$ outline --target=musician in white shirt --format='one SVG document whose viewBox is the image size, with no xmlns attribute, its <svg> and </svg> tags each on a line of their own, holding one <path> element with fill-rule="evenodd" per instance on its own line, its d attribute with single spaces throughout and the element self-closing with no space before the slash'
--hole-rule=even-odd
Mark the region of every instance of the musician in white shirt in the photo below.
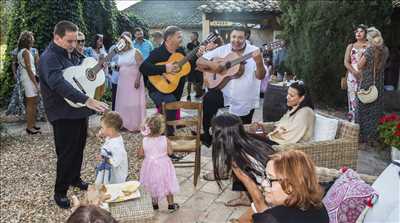
<svg viewBox="0 0 400 223">
<path fill-rule="evenodd" d="M 230 34 L 230 43 L 217 48 L 205 54 L 197 60 L 197 65 L 200 69 L 209 70 L 214 73 L 220 73 L 224 68 L 223 64 L 211 61 L 212 58 L 217 57 L 223 58 L 233 52 L 242 55 L 253 52 L 252 58 L 246 60 L 243 65 L 244 71 L 243 75 L 239 78 L 230 80 L 222 89 L 215 89 L 209 90 L 203 99 L 203 123 L 204 135 L 202 135 L 202 141 L 204 145 L 209 146 L 211 145 L 212 138 L 209 132 L 212 117 L 217 113 L 218 109 L 229 105 L 229 112 L 236 115 L 240 116 L 244 124 L 252 123 L 251 122 L 254 110 L 258 105 L 260 88 L 260 82 L 265 76 L 266 72 L 261 52 L 257 47 L 246 43 L 245 32 L 245 27 L 239 26 L 234 26 Z"/>
</svg>

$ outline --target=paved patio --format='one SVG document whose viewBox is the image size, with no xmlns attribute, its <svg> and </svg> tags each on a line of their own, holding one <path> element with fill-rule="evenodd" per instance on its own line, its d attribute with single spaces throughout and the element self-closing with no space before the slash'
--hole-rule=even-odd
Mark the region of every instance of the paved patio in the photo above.
<svg viewBox="0 0 400 223">
<path fill-rule="evenodd" d="M 154 222 L 172 222 L 177 223 L 201 222 L 216 223 L 227 222 L 232 218 L 237 218 L 245 211 L 246 207 L 226 207 L 223 203 L 238 196 L 236 193 L 231 191 L 231 185 L 230 181 L 224 181 L 222 190 L 218 187 L 216 183 L 203 180 L 202 176 L 206 173 L 212 170 L 211 155 L 211 149 L 203 146 L 201 160 L 202 165 L 200 177 L 196 188 L 193 185 L 193 168 L 177 168 L 176 170 L 181 189 L 180 193 L 175 198 L 176 202 L 181 206 L 180 210 L 172 214 L 168 213 L 166 200 L 160 204 L 160 210 L 155 212 L 155 218 Z M 359 172 L 374 175 L 379 175 L 388 164 L 373 148 L 363 148 L 359 153 L 358 166 Z M 22 122 L 15 122 L 11 123 L 4 123 L 8 134 L 14 136 L 25 134 L 25 124 Z M 99 116 L 95 115 L 90 118 L 90 127 L 92 130 L 97 129 L 99 122 Z M 253 121 L 262 121 L 262 101 L 260 108 L 255 111 Z M 40 122 L 39 125 L 44 133 L 51 133 L 51 127 L 48 123 Z M 147 112 L 148 115 L 157 111 L 154 109 L 148 109 Z M 183 159 L 192 159 L 194 154 L 191 154 Z M 190 115 L 186 110 L 181 113 L 184 116 Z"/>
</svg>

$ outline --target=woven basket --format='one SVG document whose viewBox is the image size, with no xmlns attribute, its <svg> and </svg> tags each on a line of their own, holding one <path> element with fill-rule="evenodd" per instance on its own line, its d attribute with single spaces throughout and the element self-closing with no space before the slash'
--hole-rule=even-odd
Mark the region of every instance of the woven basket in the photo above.
<svg viewBox="0 0 400 223">
<path fill-rule="evenodd" d="M 151 198 L 150 194 L 144 191 L 142 187 L 139 187 L 139 192 L 140 190 L 141 197 L 136 199 L 125 201 L 123 202 L 109 203 L 110 212 L 115 219 L 120 222 L 123 223 L 152 223 L 154 219 L 153 220 L 154 215 Z"/>
</svg>

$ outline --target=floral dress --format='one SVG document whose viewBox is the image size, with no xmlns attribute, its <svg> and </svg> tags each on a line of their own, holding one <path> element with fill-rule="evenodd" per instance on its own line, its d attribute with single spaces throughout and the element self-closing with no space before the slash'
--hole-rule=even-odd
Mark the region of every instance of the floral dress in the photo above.
<svg viewBox="0 0 400 223">
<path fill-rule="evenodd" d="M 348 115 L 348 120 L 352 122 L 356 121 L 355 120 L 355 115 L 357 103 L 356 93 L 359 85 L 359 82 L 351 72 L 349 70 L 347 77 L 347 85 L 348 105 L 349 110 Z M 365 53 L 365 48 L 355 48 L 353 45 L 351 51 L 350 55 L 351 65 L 355 70 L 358 70 L 357 65 L 360 60 L 361 56 Z"/>
<path fill-rule="evenodd" d="M 377 127 L 379 118 L 383 115 L 383 94 L 384 76 L 384 72 L 385 63 L 388 57 L 388 51 L 387 47 L 382 48 L 383 52 L 381 59 L 382 63 L 381 68 L 376 71 L 375 84 L 378 90 L 378 96 L 377 100 L 373 102 L 368 104 L 364 104 L 357 98 L 356 114 L 355 118 L 355 122 L 360 125 L 360 141 L 365 142 L 375 139 L 377 135 Z M 362 71 L 362 79 L 360 83 L 360 89 L 367 89 L 374 84 L 373 59 L 374 50 L 372 47 L 368 47 L 365 51 L 365 57 L 367 62 L 366 66 Z"/>
</svg>

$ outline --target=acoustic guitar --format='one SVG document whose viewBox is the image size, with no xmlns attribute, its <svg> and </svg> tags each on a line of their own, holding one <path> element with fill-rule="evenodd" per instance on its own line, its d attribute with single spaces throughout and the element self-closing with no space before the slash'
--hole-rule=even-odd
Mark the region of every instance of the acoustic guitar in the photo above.
<svg viewBox="0 0 400 223">
<path fill-rule="evenodd" d="M 163 62 L 156 63 L 156 65 L 175 64 L 180 68 L 178 72 L 174 73 L 165 73 L 162 75 L 149 75 L 148 78 L 150 82 L 156 89 L 162 93 L 167 94 L 174 92 L 177 88 L 179 84 L 181 78 L 189 74 L 191 67 L 189 60 L 193 58 L 197 52 L 200 46 L 208 44 L 209 42 L 213 42 L 218 38 L 218 34 L 215 30 L 215 32 L 209 34 L 207 38 L 198 46 L 191 51 L 185 56 L 180 53 L 175 53 L 171 55 L 167 61 Z"/>
<path fill-rule="evenodd" d="M 242 62 L 246 61 L 248 59 L 252 58 L 253 51 L 241 56 L 234 52 L 232 52 L 223 58 L 217 57 L 210 59 L 213 61 L 219 63 L 222 68 L 223 66 L 223 71 L 220 73 L 214 73 L 208 70 L 201 69 L 203 72 L 204 82 L 209 89 L 221 89 L 226 86 L 226 85 L 230 80 L 239 78 L 243 75 L 244 71 L 244 66 Z M 283 45 L 283 41 L 276 41 L 264 45 L 260 50 L 262 53 L 268 49 L 274 49 L 279 48 Z"/>
<path fill-rule="evenodd" d="M 89 57 L 85 58 L 79 66 L 73 66 L 66 68 L 63 72 L 63 76 L 66 81 L 70 83 L 73 87 L 89 97 L 94 98 L 96 94 L 96 89 L 104 85 L 105 79 L 105 75 L 103 70 L 103 66 L 104 62 L 110 61 L 113 56 L 124 48 L 126 44 L 124 39 L 121 39 L 116 45 L 116 47 L 104 58 L 100 58 L 97 62 L 95 58 Z M 71 106 L 77 108 L 86 106 L 81 103 L 75 103 L 66 98 L 64 98 L 67 103 Z"/>
</svg>

